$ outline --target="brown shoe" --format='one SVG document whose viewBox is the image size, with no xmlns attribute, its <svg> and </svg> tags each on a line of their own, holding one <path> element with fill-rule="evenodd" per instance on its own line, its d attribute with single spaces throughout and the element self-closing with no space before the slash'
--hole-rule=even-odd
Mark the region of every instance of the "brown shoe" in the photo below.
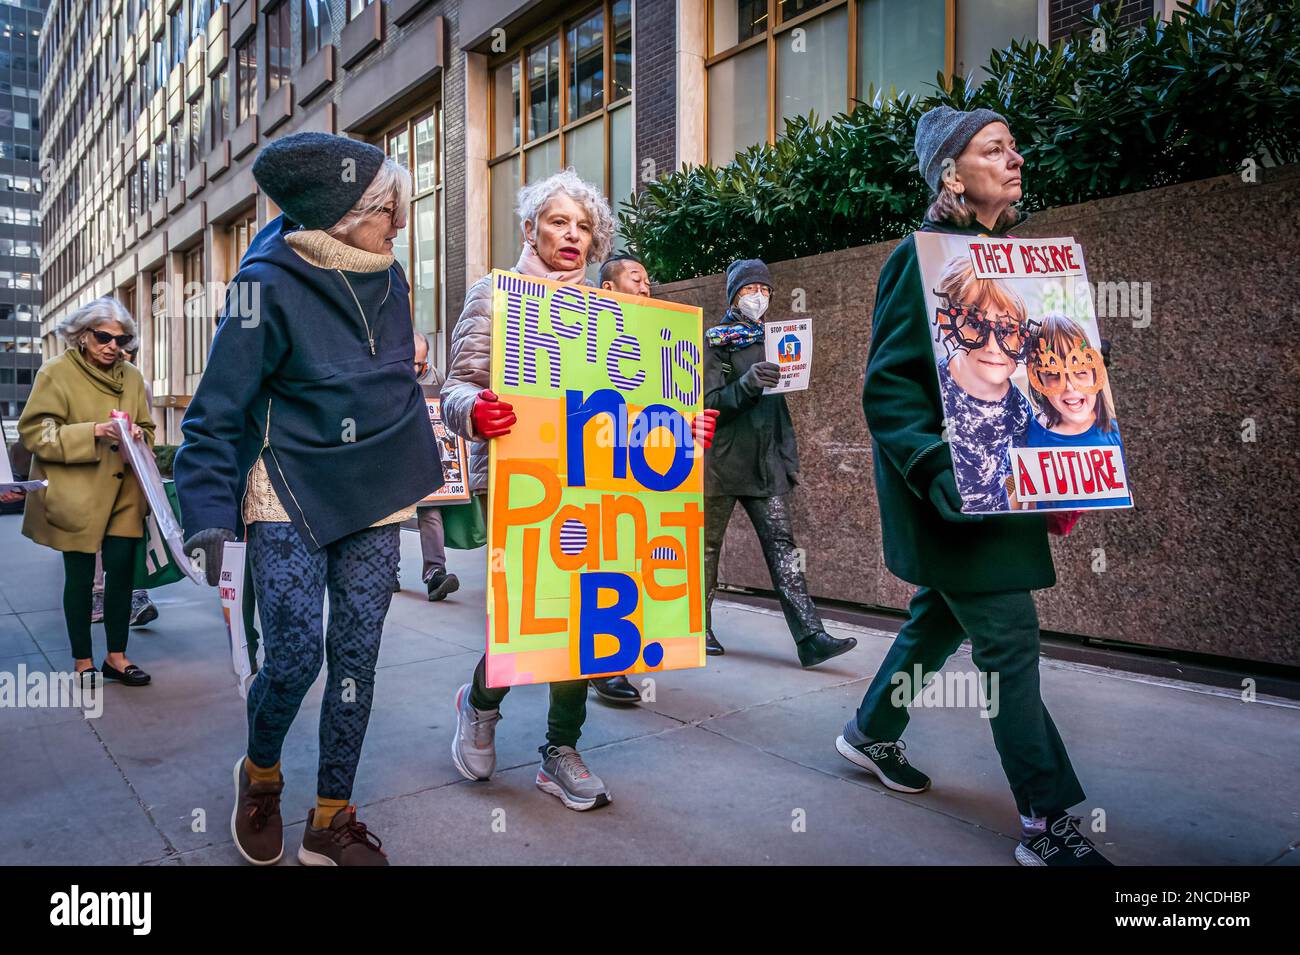
<svg viewBox="0 0 1300 955">
<path fill-rule="evenodd" d="M 241 756 L 233 768 L 236 793 L 235 805 L 231 819 L 231 831 L 235 846 L 243 858 L 251 864 L 262 866 L 276 864 L 283 855 L 282 819 L 280 812 L 280 796 L 283 789 L 283 778 L 275 783 L 251 783 L 245 769 L 245 757 Z"/>
<path fill-rule="evenodd" d="M 353 805 L 337 812 L 328 828 L 320 829 L 313 827 L 314 809 L 309 811 L 298 858 L 300 864 L 311 866 L 385 866 L 389 864 L 380 839 L 356 819 L 356 810 Z"/>
</svg>

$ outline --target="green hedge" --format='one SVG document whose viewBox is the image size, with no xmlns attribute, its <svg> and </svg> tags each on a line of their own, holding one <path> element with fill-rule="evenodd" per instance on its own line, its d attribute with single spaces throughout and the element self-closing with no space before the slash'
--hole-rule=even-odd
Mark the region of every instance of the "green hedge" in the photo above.
<svg viewBox="0 0 1300 955">
<path fill-rule="evenodd" d="M 822 124 L 812 117 L 793 119 L 775 144 L 751 147 L 723 167 L 689 167 L 656 180 L 622 206 L 619 217 L 624 240 L 642 258 L 655 281 L 666 282 L 719 272 L 737 256 L 780 261 L 902 236 L 915 229 L 928 203 L 928 192 L 916 170 L 913 142 L 917 118 L 933 105 L 992 108 L 1007 116 L 1027 164 L 1022 208 L 1031 211 L 1242 170 L 1247 158 L 1263 165 L 1300 161 L 1300 0 L 1219 0 L 1206 15 L 1184 5 L 1168 24 L 1154 19 L 1132 29 L 1118 26 L 1118 4 L 1094 7 L 1087 29 L 1052 46 L 1016 43 L 990 55 L 987 81 L 970 87 L 960 77 L 927 97 L 876 98 Z"/>
</svg>

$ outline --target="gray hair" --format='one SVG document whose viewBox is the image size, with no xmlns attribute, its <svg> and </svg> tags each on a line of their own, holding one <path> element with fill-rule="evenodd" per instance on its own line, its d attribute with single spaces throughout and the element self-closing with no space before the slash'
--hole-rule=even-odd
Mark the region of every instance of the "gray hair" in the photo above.
<svg viewBox="0 0 1300 955">
<path fill-rule="evenodd" d="M 521 228 L 526 224 L 532 224 L 536 228 L 537 221 L 547 204 L 561 191 L 583 208 L 592 221 L 592 241 L 587 254 L 587 263 L 601 262 L 608 256 L 613 244 L 615 224 L 608 201 L 598 187 L 582 179 L 571 166 L 540 181 L 523 186 L 518 192 L 517 207 Z"/>
<path fill-rule="evenodd" d="M 132 337 L 131 345 L 125 351 L 131 351 L 138 347 L 137 327 L 133 318 L 124 306 L 112 296 L 105 296 L 94 300 L 80 307 L 60 321 L 56 327 L 56 332 L 70 347 L 77 347 L 85 333 L 107 322 L 116 321 L 121 325 L 125 333 Z"/>
<path fill-rule="evenodd" d="M 403 210 L 409 205 L 413 187 L 410 171 L 391 157 L 386 157 L 357 203 L 336 223 L 325 231 L 335 237 L 349 230 L 365 217 L 392 203 L 397 210 Z"/>
</svg>

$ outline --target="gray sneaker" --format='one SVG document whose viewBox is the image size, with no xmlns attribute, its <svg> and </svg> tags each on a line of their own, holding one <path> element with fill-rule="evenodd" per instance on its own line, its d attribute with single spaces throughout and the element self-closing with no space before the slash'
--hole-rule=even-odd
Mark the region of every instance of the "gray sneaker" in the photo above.
<svg viewBox="0 0 1300 955">
<path fill-rule="evenodd" d="M 102 623 L 104 610 L 104 591 L 95 589 L 92 593 L 92 600 L 91 623 Z"/>
<path fill-rule="evenodd" d="M 580 812 L 608 804 L 612 798 L 602 780 L 590 771 L 577 751 L 569 746 L 558 747 L 551 745 L 546 748 L 542 764 L 535 779 L 538 788 L 559 798 L 569 808 Z"/>
<path fill-rule="evenodd" d="M 471 685 L 467 683 L 458 690 L 455 703 L 457 723 L 452 745 L 453 762 L 460 773 L 468 780 L 488 780 L 495 770 L 495 727 L 500 718 L 499 710 L 478 710 L 469 703 Z"/>
</svg>

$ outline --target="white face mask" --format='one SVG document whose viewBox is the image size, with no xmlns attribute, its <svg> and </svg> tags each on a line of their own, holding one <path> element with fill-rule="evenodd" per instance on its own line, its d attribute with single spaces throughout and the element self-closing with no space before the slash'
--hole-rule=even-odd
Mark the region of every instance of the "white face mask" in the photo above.
<svg viewBox="0 0 1300 955">
<path fill-rule="evenodd" d="M 760 291 L 739 296 L 737 303 L 738 309 L 751 321 L 758 321 L 767 311 L 769 300 L 768 294 Z"/>
</svg>

